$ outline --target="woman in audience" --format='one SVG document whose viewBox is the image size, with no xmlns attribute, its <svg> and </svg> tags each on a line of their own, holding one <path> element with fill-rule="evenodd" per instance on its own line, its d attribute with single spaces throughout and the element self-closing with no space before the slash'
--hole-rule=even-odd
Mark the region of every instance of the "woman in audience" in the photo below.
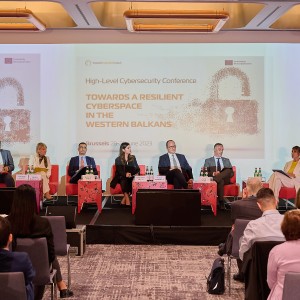
<svg viewBox="0 0 300 300">
<path fill-rule="evenodd" d="M 36 154 L 31 156 L 29 162 L 29 167 L 33 166 L 34 172 L 35 173 L 39 174 L 42 176 L 43 184 L 43 192 L 44 196 L 47 200 L 51 200 L 53 198 L 52 197 L 49 192 L 50 191 L 49 184 L 49 179 L 51 175 L 51 165 L 50 160 L 48 156 L 46 156 L 47 148 L 47 146 L 43 143 L 41 142 L 37 144 L 36 149 Z"/>
<path fill-rule="evenodd" d="M 8 217 L 7 217 L 11 224 L 11 229 L 14 239 L 19 238 L 30 238 L 45 237 L 47 240 L 49 260 L 49 263 L 52 263 L 52 267 L 58 271 L 56 276 L 58 288 L 60 292 L 60 298 L 73 297 L 73 292 L 67 288 L 66 284 L 62 279 L 62 277 L 59 264 L 55 254 L 52 229 L 49 221 L 45 218 L 43 218 L 36 214 L 36 198 L 35 189 L 29 185 L 25 184 L 16 188 L 12 205 L 11 212 Z M 44 287 L 37 287 L 35 291 L 35 299 L 42 299 L 44 290 Z M 15 239 L 13 244 L 15 246 Z"/>
<path fill-rule="evenodd" d="M 270 251 L 268 262 L 267 273 L 267 281 L 271 291 L 269 295 L 268 300 L 282 300 L 284 279 L 287 272 L 300 272 L 300 255 L 299 257 L 300 249 L 300 210 L 291 210 L 285 213 L 284 218 L 281 225 L 281 229 L 286 239 L 286 242 L 276 246 Z"/>
<path fill-rule="evenodd" d="M 129 143 L 124 142 L 120 145 L 119 156 L 115 160 L 116 171 L 113 179 L 110 185 L 114 189 L 118 182 L 121 186 L 122 191 L 124 195 L 123 200 L 122 198 L 121 205 L 130 206 L 130 200 L 129 196 L 132 192 L 132 182 L 135 174 L 139 173 L 140 170 L 137 162 L 135 156 L 131 154 L 131 147 Z"/>
</svg>

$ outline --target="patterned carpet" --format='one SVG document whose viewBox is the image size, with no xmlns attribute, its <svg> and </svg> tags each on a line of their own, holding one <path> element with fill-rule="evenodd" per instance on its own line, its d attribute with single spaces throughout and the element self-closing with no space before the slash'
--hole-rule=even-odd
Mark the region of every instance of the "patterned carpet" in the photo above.
<svg viewBox="0 0 300 300">
<path fill-rule="evenodd" d="M 189 246 L 176 246 L 172 245 L 168 246 L 138 245 L 98 245 L 88 245 L 85 253 L 82 257 L 76 256 L 71 256 L 72 285 L 72 289 L 75 295 L 72 299 L 129 299 L 150 300 L 157 299 L 161 300 L 168 299 L 197 299 L 203 300 L 236 299 L 234 300 L 244 299 L 244 288 L 242 283 L 232 282 L 232 289 L 230 297 L 227 288 L 224 295 L 209 295 L 206 291 L 206 276 L 208 276 L 213 261 L 217 256 L 217 247 Z M 63 277 L 67 279 L 66 264 L 66 258 L 59 258 L 63 273 Z M 49 294 L 49 288 L 47 288 L 43 299 L 50 299 Z M 234 262 L 233 267 L 233 273 L 237 270 Z"/>
</svg>

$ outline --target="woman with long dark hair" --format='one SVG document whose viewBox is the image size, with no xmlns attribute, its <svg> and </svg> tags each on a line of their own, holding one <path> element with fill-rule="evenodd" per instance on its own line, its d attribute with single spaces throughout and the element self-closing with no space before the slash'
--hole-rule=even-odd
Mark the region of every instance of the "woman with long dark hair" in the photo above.
<svg viewBox="0 0 300 300">
<path fill-rule="evenodd" d="M 122 191 L 124 196 L 121 202 L 121 206 L 122 205 L 130 206 L 130 200 L 129 196 L 132 192 L 132 182 L 135 174 L 139 173 L 140 169 L 137 162 L 135 156 L 131 154 L 131 147 L 128 142 L 124 142 L 120 145 L 119 156 L 115 160 L 116 171 L 113 179 L 111 182 L 111 187 L 114 188 L 118 182 L 121 186 Z"/>
<path fill-rule="evenodd" d="M 7 218 L 10 220 L 12 232 L 14 239 L 19 238 L 36 238 L 45 237 L 47 241 L 49 261 L 52 265 L 53 269 L 57 270 L 56 278 L 57 280 L 57 285 L 60 292 L 60 298 L 65 298 L 73 296 L 73 292 L 67 288 L 66 284 L 62 279 L 62 277 L 59 264 L 55 254 L 52 229 L 48 219 L 40 217 L 37 213 L 35 189 L 28 184 L 24 184 L 16 188 L 12 205 L 11 212 Z M 35 287 L 35 299 L 42 299 L 44 290 L 44 287 Z"/>
</svg>

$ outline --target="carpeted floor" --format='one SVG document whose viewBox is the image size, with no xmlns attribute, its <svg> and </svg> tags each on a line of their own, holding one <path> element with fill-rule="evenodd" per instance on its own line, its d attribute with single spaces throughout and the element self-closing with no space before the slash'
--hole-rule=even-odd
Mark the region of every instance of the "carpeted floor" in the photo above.
<svg viewBox="0 0 300 300">
<path fill-rule="evenodd" d="M 244 299 L 244 288 L 243 284 L 236 282 L 232 282 L 232 290 L 230 296 L 227 288 L 224 295 L 209 295 L 206 291 L 206 277 L 208 276 L 213 261 L 217 256 L 217 247 L 207 246 L 177 246 L 171 245 L 167 246 L 145 245 L 108 245 L 98 244 L 96 245 L 87 245 L 85 254 L 81 257 L 77 256 L 71 256 L 72 288 L 75 295 L 72 299 L 96 299 L 129 299 L 148 300 L 157 299 L 161 300 L 168 299 L 197 299 L 203 300 L 236 299 L 234 300 Z M 59 258 L 63 273 L 64 278 L 67 278 L 65 258 Z M 49 288 L 47 288 L 43 299 L 50 299 L 49 294 Z M 236 270 L 236 266 L 233 262 L 233 274 Z"/>
</svg>

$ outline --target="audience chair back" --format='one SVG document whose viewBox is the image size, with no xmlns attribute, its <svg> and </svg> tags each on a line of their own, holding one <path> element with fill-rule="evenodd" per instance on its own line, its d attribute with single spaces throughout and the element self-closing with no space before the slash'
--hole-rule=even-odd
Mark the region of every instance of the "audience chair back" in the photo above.
<svg viewBox="0 0 300 300">
<path fill-rule="evenodd" d="M 280 191 L 279 192 L 279 198 L 283 200 L 285 203 L 285 210 L 287 210 L 289 205 L 292 207 L 295 207 L 295 203 L 294 201 L 296 197 L 296 191 L 294 187 L 281 187 Z"/>
<path fill-rule="evenodd" d="M 229 294 L 231 294 L 231 267 L 232 259 L 238 259 L 239 257 L 239 242 L 244 232 L 244 231 L 250 220 L 238 219 L 236 219 L 234 225 L 234 229 L 232 233 L 232 248 L 231 253 L 228 257 L 227 271 Z"/>
<path fill-rule="evenodd" d="M 25 281 L 23 272 L 9 272 L 5 273 L 0 273 L 0 287 L 1 299 L 10 300 L 27 300 Z"/>
<path fill-rule="evenodd" d="M 66 228 L 65 217 L 63 216 L 43 216 L 48 219 L 52 229 L 53 237 L 55 252 L 56 256 L 67 256 L 68 274 L 68 288 L 71 289 L 71 282 L 70 261 L 70 254 L 69 252 L 70 246 L 67 242 L 67 237 Z"/>
<path fill-rule="evenodd" d="M 37 238 L 33 239 L 29 238 L 17 238 L 17 242 L 16 251 L 20 252 L 24 252 L 28 253 L 32 263 L 34 270 L 35 268 L 36 275 L 33 280 L 34 286 L 38 286 L 51 285 L 51 299 L 54 300 L 54 292 L 56 292 L 55 286 L 55 282 L 56 270 L 52 270 L 49 266 L 48 250 L 46 238 L 44 237 L 42 238 Z"/>
<path fill-rule="evenodd" d="M 287 273 L 286 273 L 284 282 L 283 291 L 283 295 L 282 300 L 298 300 L 300 296 L 300 271 L 299 273 L 295 273 L 289 272 Z"/>
</svg>

